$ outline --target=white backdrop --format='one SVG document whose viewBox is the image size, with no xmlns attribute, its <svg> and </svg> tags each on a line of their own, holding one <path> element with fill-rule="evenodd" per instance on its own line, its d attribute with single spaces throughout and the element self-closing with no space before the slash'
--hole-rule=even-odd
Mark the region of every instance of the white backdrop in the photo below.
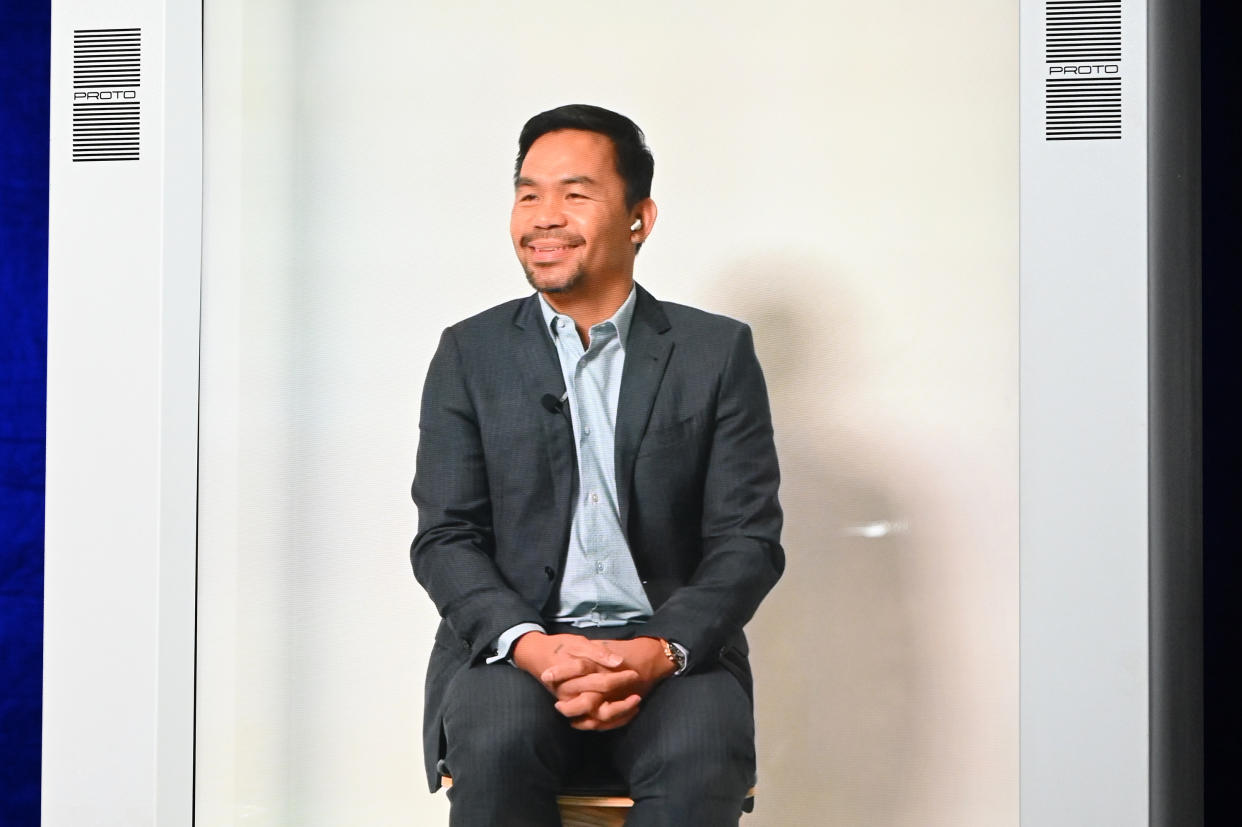
<svg viewBox="0 0 1242 827">
<path fill-rule="evenodd" d="M 422 673 L 437 617 L 407 565 L 415 514 L 409 499 L 422 375 L 443 326 L 527 290 L 505 233 L 517 132 L 530 114 L 565 102 L 594 102 L 628 114 L 645 129 L 656 158 L 657 229 L 638 260 L 637 278 L 655 294 L 751 321 L 769 380 L 785 482 L 787 574 L 752 625 L 760 735 L 760 800 L 748 824 L 996 825 L 1017 823 L 1017 7 L 980 0 L 811 4 L 634 3 L 592 12 L 579 5 L 334 3 L 226 1 L 206 5 L 206 177 L 202 360 L 196 814 L 200 824 L 441 824 L 446 802 L 424 792 L 419 745 Z"/>
</svg>

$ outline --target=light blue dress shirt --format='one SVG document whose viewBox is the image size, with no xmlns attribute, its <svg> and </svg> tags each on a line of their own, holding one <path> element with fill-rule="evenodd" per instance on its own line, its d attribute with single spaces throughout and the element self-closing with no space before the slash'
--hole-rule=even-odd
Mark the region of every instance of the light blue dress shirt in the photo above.
<svg viewBox="0 0 1242 827">
<path fill-rule="evenodd" d="M 625 358 L 625 347 L 637 294 L 633 287 L 624 303 L 611 318 L 589 328 L 589 345 L 584 349 L 572 318 L 555 312 L 541 294 L 541 310 L 555 343 L 564 377 L 575 440 L 579 477 L 578 496 L 574 511 L 556 621 L 580 627 L 624 625 L 649 619 L 653 611 L 639 578 L 621 526 L 615 471 L 615 423 Z"/>
</svg>

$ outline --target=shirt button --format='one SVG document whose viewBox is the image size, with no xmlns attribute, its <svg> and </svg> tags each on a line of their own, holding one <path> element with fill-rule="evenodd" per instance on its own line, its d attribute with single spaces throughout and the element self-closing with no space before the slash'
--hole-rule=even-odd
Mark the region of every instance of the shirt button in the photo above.
<svg viewBox="0 0 1242 827">
<path fill-rule="evenodd" d="M 597 492 L 592 492 L 590 495 L 590 500 L 593 504 L 597 504 L 599 501 L 599 496 Z"/>
<path fill-rule="evenodd" d="M 589 436 L 591 432 L 591 431 L 590 427 L 584 427 L 583 430 L 583 435 L 585 436 Z"/>
<path fill-rule="evenodd" d="M 603 574 L 605 566 L 602 562 L 597 562 L 595 565 L 595 570 L 597 574 Z"/>
</svg>

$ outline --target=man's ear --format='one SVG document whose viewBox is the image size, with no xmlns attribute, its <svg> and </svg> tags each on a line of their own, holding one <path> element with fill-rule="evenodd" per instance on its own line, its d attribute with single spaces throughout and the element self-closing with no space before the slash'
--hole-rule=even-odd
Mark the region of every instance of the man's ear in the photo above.
<svg viewBox="0 0 1242 827">
<path fill-rule="evenodd" d="M 632 211 L 633 221 L 631 225 L 631 240 L 636 244 L 641 244 L 648 238 L 654 226 L 658 212 L 655 202 L 649 197 L 636 204 Z"/>
</svg>

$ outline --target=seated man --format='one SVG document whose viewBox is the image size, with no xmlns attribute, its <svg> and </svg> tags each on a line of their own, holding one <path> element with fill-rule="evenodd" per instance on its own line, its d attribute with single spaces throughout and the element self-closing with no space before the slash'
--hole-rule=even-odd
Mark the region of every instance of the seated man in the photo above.
<svg viewBox="0 0 1242 827">
<path fill-rule="evenodd" d="M 627 782 L 634 802 L 629 824 L 736 825 L 755 770 L 751 681 L 743 627 L 783 570 L 777 466 L 765 386 L 748 327 L 730 319 L 655 299 L 633 281 L 634 257 L 653 229 L 658 210 L 649 195 L 654 162 L 640 129 L 626 117 L 594 106 L 569 105 L 534 116 L 520 134 L 510 232 L 533 295 L 486 310 L 445 330 L 425 381 L 414 492 L 420 527 L 411 549 L 414 572 L 442 615 L 426 681 L 424 745 L 430 789 L 439 787 L 438 760 L 444 759 L 454 779 L 450 797 L 452 825 L 558 825 L 555 795 L 585 753 L 605 758 Z"/>
</svg>

